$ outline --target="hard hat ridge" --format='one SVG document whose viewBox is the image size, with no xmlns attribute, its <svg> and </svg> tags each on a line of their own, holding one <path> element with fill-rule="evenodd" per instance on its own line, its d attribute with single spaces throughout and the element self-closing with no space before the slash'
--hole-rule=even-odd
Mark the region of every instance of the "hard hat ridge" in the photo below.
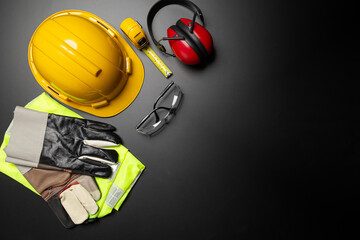
<svg viewBox="0 0 360 240">
<path fill-rule="evenodd" d="M 98 116 L 107 117 L 115 115 L 122 111 L 134 100 L 141 88 L 144 75 L 142 63 L 128 44 L 117 31 L 104 21 L 90 13 L 76 10 L 68 10 L 54 14 L 41 23 L 33 35 L 29 45 L 29 61 L 30 67 L 38 83 L 49 93 L 58 100 L 75 108 Z"/>
</svg>

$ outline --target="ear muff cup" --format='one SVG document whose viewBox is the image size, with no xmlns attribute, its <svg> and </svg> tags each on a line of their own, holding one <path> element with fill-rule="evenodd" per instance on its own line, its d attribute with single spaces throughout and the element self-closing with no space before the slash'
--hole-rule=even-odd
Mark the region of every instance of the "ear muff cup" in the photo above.
<svg viewBox="0 0 360 240">
<path fill-rule="evenodd" d="M 191 65 L 200 63 L 203 59 L 204 57 L 201 51 L 197 45 L 188 34 L 188 33 L 184 31 L 176 25 L 173 25 L 168 28 L 168 37 L 173 37 L 177 35 L 179 36 L 183 36 L 185 40 L 169 40 L 169 44 L 172 50 L 178 59 L 187 64 Z"/>
<path fill-rule="evenodd" d="M 191 20 L 181 18 L 183 19 L 179 19 L 176 23 L 176 26 L 180 28 L 181 30 L 187 34 L 187 35 L 197 47 L 201 52 L 202 56 L 201 58 L 203 59 L 205 58 L 209 55 L 206 49 L 200 40 L 195 34 L 197 29 L 198 28 L 203 27 L 195 23 L 194 22 L 195 26 L 192 33 L 190 32 L 189 27 L 184 23 L 184 19 L 186 21 L 190 21 L 191 23 Z"/>
<path fill-rule="evenodd" d="M 168 55 L 175 56 L 182 62 L 189 65 L 194 65 L 203 61 L 211 54 L 213 47 L 213 40 L 211 35 L 205 27 L 204 17 L 200 8 L 189 0 L 159 0 L 150 9 L 147 16 L 147 24 L 149 33 L 152 40 L 159 50 Z M 182 18 L 174 25 L 168 28 L 167 32 L 167 36 L 157 41 L 153 33 L 152 24 L 155 16 L 160 9 L 172 4 L 181 5 L 194 13 L 192 20 Z M 159 41 L 168 40 L 171 48 L 175 54 L 169 54 Z M 195 22 L 197 16 L 202 21 L 202 25 Z M 176 37 L 182 37 L 185 39 L 180 39 Z"/>
</svg>

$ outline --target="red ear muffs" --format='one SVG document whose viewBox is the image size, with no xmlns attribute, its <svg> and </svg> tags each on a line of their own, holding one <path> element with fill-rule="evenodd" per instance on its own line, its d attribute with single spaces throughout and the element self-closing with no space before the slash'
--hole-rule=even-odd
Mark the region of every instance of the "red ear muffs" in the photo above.
<svg viewBox="0 0 360 240">
<path fill-rule="evenodd" d="M 195 22 L 194 25 L 193 31 L 191 34 L 190 29 L 192 22 L 190 19 L 181 18 L 176 24 L 168 28 L 167 33 L 168 38 L 179 37 L 184 37 L 184 40 L 169 40 L 170 46 L 176 57 L 181 61 L 186 64 L 192 65 L 200 63 L 202 61 L 211 53 L 213 45 L 213 41 L 211 35 L 204 27 L 199 24 Z"/>
<path fill-rule="evenodd" d="M 147 17 L 147 23 L 150 36 L 154 43 L 158 48 L 159 50 L 168 55 L 175 56 L 181 61 L 186 64 L 193 65 L 200 63 L 208 57 L 212 50 L 213 46 L 213 40 L 211 34 L 204 28 L 204 18 L 200 9 L 195 4 L 188 0 L 160 0 L 152 6 Z M 192 20 L 181 18 L 176 24 L 168 28 L 167 33 L 167 37 L 164 37 L 158 41 L 155 38 L 153 34 L 152 25 L 153 20 L 157 12 L 164 7 L 172 4 L 177 4 L 187 8 L 194 13 Z M 167 53 L 165 47 L 160 42 L 167 39 L 171 48 L 175 55 Z M 203 26 L 195 22 L 197 16 L 203 24 Z"/>
</svg>

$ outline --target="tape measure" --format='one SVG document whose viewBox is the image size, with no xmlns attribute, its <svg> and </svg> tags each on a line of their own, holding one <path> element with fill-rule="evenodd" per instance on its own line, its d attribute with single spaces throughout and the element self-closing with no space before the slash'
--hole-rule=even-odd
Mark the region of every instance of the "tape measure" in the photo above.
<svg viewBox="0 0 360 240">
<path fill-rule="evenodd" d="M 138 22 L 131 18 L 127 18 L 121 23 L 120 28 L 126 36 L 136 48 L 143 51 L 163 74 L 166 78 L 169 78 L 172 74 L 171 70 L 167 67 L 164 63 L 156 54 L 150 47 L 146 35 L 141 26 Z"/>
<path fill-rule="evenodd" d="M 142 50 L 149 58 L 155 65 L 163 74 L 166 78 L 168 78 L 173 74 L 172 72 L 163 62 L 156 54 L 151 48 L 150 46 L 147 46 L 142 49 Z"/>
</svg>

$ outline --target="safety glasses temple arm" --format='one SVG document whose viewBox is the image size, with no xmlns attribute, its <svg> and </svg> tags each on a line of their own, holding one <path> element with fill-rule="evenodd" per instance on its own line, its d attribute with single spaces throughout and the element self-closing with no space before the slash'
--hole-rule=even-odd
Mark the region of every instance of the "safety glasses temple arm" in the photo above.
<svg viewBox="0 0 360 240">
<path fill-rule="evenodd" d="M 172 82 L 170 82 L 168 86 L 164 89 L 156 100 L 153 106 L 153 109 L 156 109 L 156 106 L 158 102 L 165 94 L 174 84 L 173 80 Z"/>
<path fill-rule="evenodd" d="M 152 111 L 142 119 L 142 120 L 138 125 L 137 123 L 136 129 L 139 129 L 140 128 L 142 124 L 144 124 L 145 121 L 148 120 L 151 115 L 151 114 L 155 114 L 156 121 L 157 123 L 160 119 L 160 118 L 157 113 L 158 110 L 162 109 L 166 110 L 170 112 L 171 110 L 171 108 L 163 107 L 159 107 L 157 108 Z"/>
</svg>

